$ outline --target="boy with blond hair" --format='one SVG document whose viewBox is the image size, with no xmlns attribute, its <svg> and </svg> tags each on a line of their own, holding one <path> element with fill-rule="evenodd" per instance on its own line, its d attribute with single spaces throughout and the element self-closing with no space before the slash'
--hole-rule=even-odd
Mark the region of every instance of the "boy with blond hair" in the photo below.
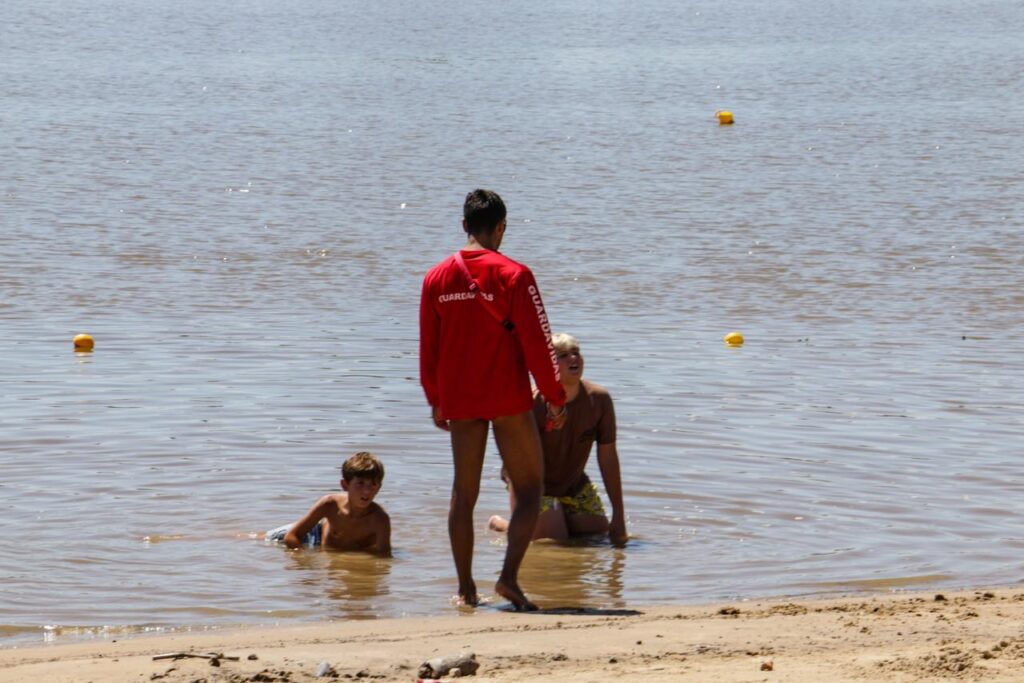
<svg viewBox="0 0 1024 683">
<path fill-rule="evenodd" d="M 545 430 L 541 434 L 544 463 L 544 493 L 541 503 L 541 512 L 534 531 L 534 538 L 565 540 L 574 535 L 606 534 L 615 545 L 624 544 L 628 538 L 626 529 L 619 461 L 616 444 L 616 424 L 613 401 L 605 387 L 583 379 L 584 361 L 578 340 L 572 335 L 558 332 L 551 336 L 558 360 L 560 380 L 567 395 L 565 425 L 559 430 Z M 596 485 L 588 478 L 585 469 L 596 441 L 597 457 L 606 492 L 612 506 L 611 521 L 607 516 Z M 544 426 L 548 414 L 542 398 L 536 397 L 533 416 L 539 425 Z M 505 532 L 508 521 L 493 515 L 488 524 L 494 531 Z"/>
</svg>

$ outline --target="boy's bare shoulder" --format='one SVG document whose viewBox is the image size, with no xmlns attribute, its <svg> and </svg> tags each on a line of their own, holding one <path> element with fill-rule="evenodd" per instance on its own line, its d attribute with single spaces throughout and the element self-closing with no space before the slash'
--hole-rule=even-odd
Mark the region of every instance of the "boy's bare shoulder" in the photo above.
<svg viewBox="0 0 1024 683">
<path fill-rule="evenodd" d="M 347 502 L 347 494 L 343 493 L 331 493 L 323 496 L 317 501 L 316 506 L 322 509 L 328 510 L 332 508 L 336 508 L 340 510 Z"/>
<path fill-rule="evenodd" d="M 369 507 L 371 517 L 373 517 L 375 521 L 391 521 L 389 516 L 382 506 L 375 502 L 372 502 Z"/>
<path fill-rule="evenodd" d="M 581 382 L 588 393 L 595 396 L 599 396 L 611 398 L 609 390 L 602 385 L 582 378 Z"/>
</svg>

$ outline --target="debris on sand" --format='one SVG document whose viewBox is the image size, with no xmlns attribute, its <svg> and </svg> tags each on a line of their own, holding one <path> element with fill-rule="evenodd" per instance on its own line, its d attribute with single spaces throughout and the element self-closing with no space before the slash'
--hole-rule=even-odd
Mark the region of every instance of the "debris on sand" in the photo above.
<svg viewBox="0 0 1024 683">
<path fill-rule="evenodd" d="M 184 652 L 172 652 L 152 656 L 153 661 L 168 659 L 176 660 L 187 658 L 197 658 L 210 660 L 211 664 L 215 659 L 218 663 L 213 666 L 219 666 L 221 660 L 230 661 L 239 661 L 239 656 L 227 656 L 222 653 L 206 653 Z"/>
<path fill-rule="evenodd" d="M 418 672 L 418 676 L 423 679 L 440 678 L 444 676 L 465 676 L 474 675 L 479 668 L 479 664 L 476 660 L 476 655 L 472 653 L 461 653 L 461 654 L 435 658 L 428 660 L 421 665 Z M 452 671 L 457 670 L 457 674 Z"/>
<path fill-rule="evenodd" d="M 320 662 L 316 674 L 317 677 L 337 677 L 338 675 L 335 669 L 328 661 L 325 660 Z"/>
</svg>

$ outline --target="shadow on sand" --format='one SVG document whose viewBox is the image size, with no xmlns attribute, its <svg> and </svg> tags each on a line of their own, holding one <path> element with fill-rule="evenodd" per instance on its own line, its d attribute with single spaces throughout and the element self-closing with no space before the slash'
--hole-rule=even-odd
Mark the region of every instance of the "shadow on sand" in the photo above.
<svg viewBox="0 0 1024 683">
<path fill-rule="evenodd" d="M 543 608 L 533 613 L 540 615 L 565 615 L 588 616 L 641 616 L 644 612 L 638 610 L 622 608 L 576 607 L 557 607 L 553 608 Z"/>
</svg>

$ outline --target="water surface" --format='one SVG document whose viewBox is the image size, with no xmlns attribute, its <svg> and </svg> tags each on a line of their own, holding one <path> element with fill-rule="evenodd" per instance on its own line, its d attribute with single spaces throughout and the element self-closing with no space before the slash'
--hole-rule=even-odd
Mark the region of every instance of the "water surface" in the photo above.
<svg viewBox="0 0 1024 683">
<path fill-rule="evenodd" d="M 1024 420 L 1022 177 L 1024 142 L 1020 4 L 1009 1 L 822 2 L 463 4 L 313 2 L 180 3 L 12 0 L 0 25 L 0 138 L 7 153 L 0 169 L 0 530 L 9 541 L 0 559 L 0 645 L 136 631 L 447 613 L 455 586 L 445 527 L 451 467 L 446 437 L 432 427 L 418 382 L 416 322 L 420 279 L 427 268 L 460 245 L 461 198 L 477 185 L 499 190 L 511 208 L 504 252 L 534 267 L 555 326 L 581 339 L 589 376 L 615 396 L 631 545 L 533 546 L 523 567 L 523 584 L 544 607 L 617 607 L 773 595 L 1012 583 L 1021 580 Z M 380 500 L 393 518 L 395 559 L 284 551 L 249 536 L 296 518 L 337 483 L 340 461 L 364 448 L 378 452 L 388 467 Z M 500 566 L 503 542 L 483 527 L 507 503 L 492 448 L 478 508 L 477 579 L 486 588 Z M 76 356 L 69 340 L 81 330 L 95 335 L 95 353 Z M 735 328 L 748 338 L 743 348 L 726 348 L 720 339 Z M 717 126 L 717 109 L 734 111 L 735 126 Z"/>
</svg>

